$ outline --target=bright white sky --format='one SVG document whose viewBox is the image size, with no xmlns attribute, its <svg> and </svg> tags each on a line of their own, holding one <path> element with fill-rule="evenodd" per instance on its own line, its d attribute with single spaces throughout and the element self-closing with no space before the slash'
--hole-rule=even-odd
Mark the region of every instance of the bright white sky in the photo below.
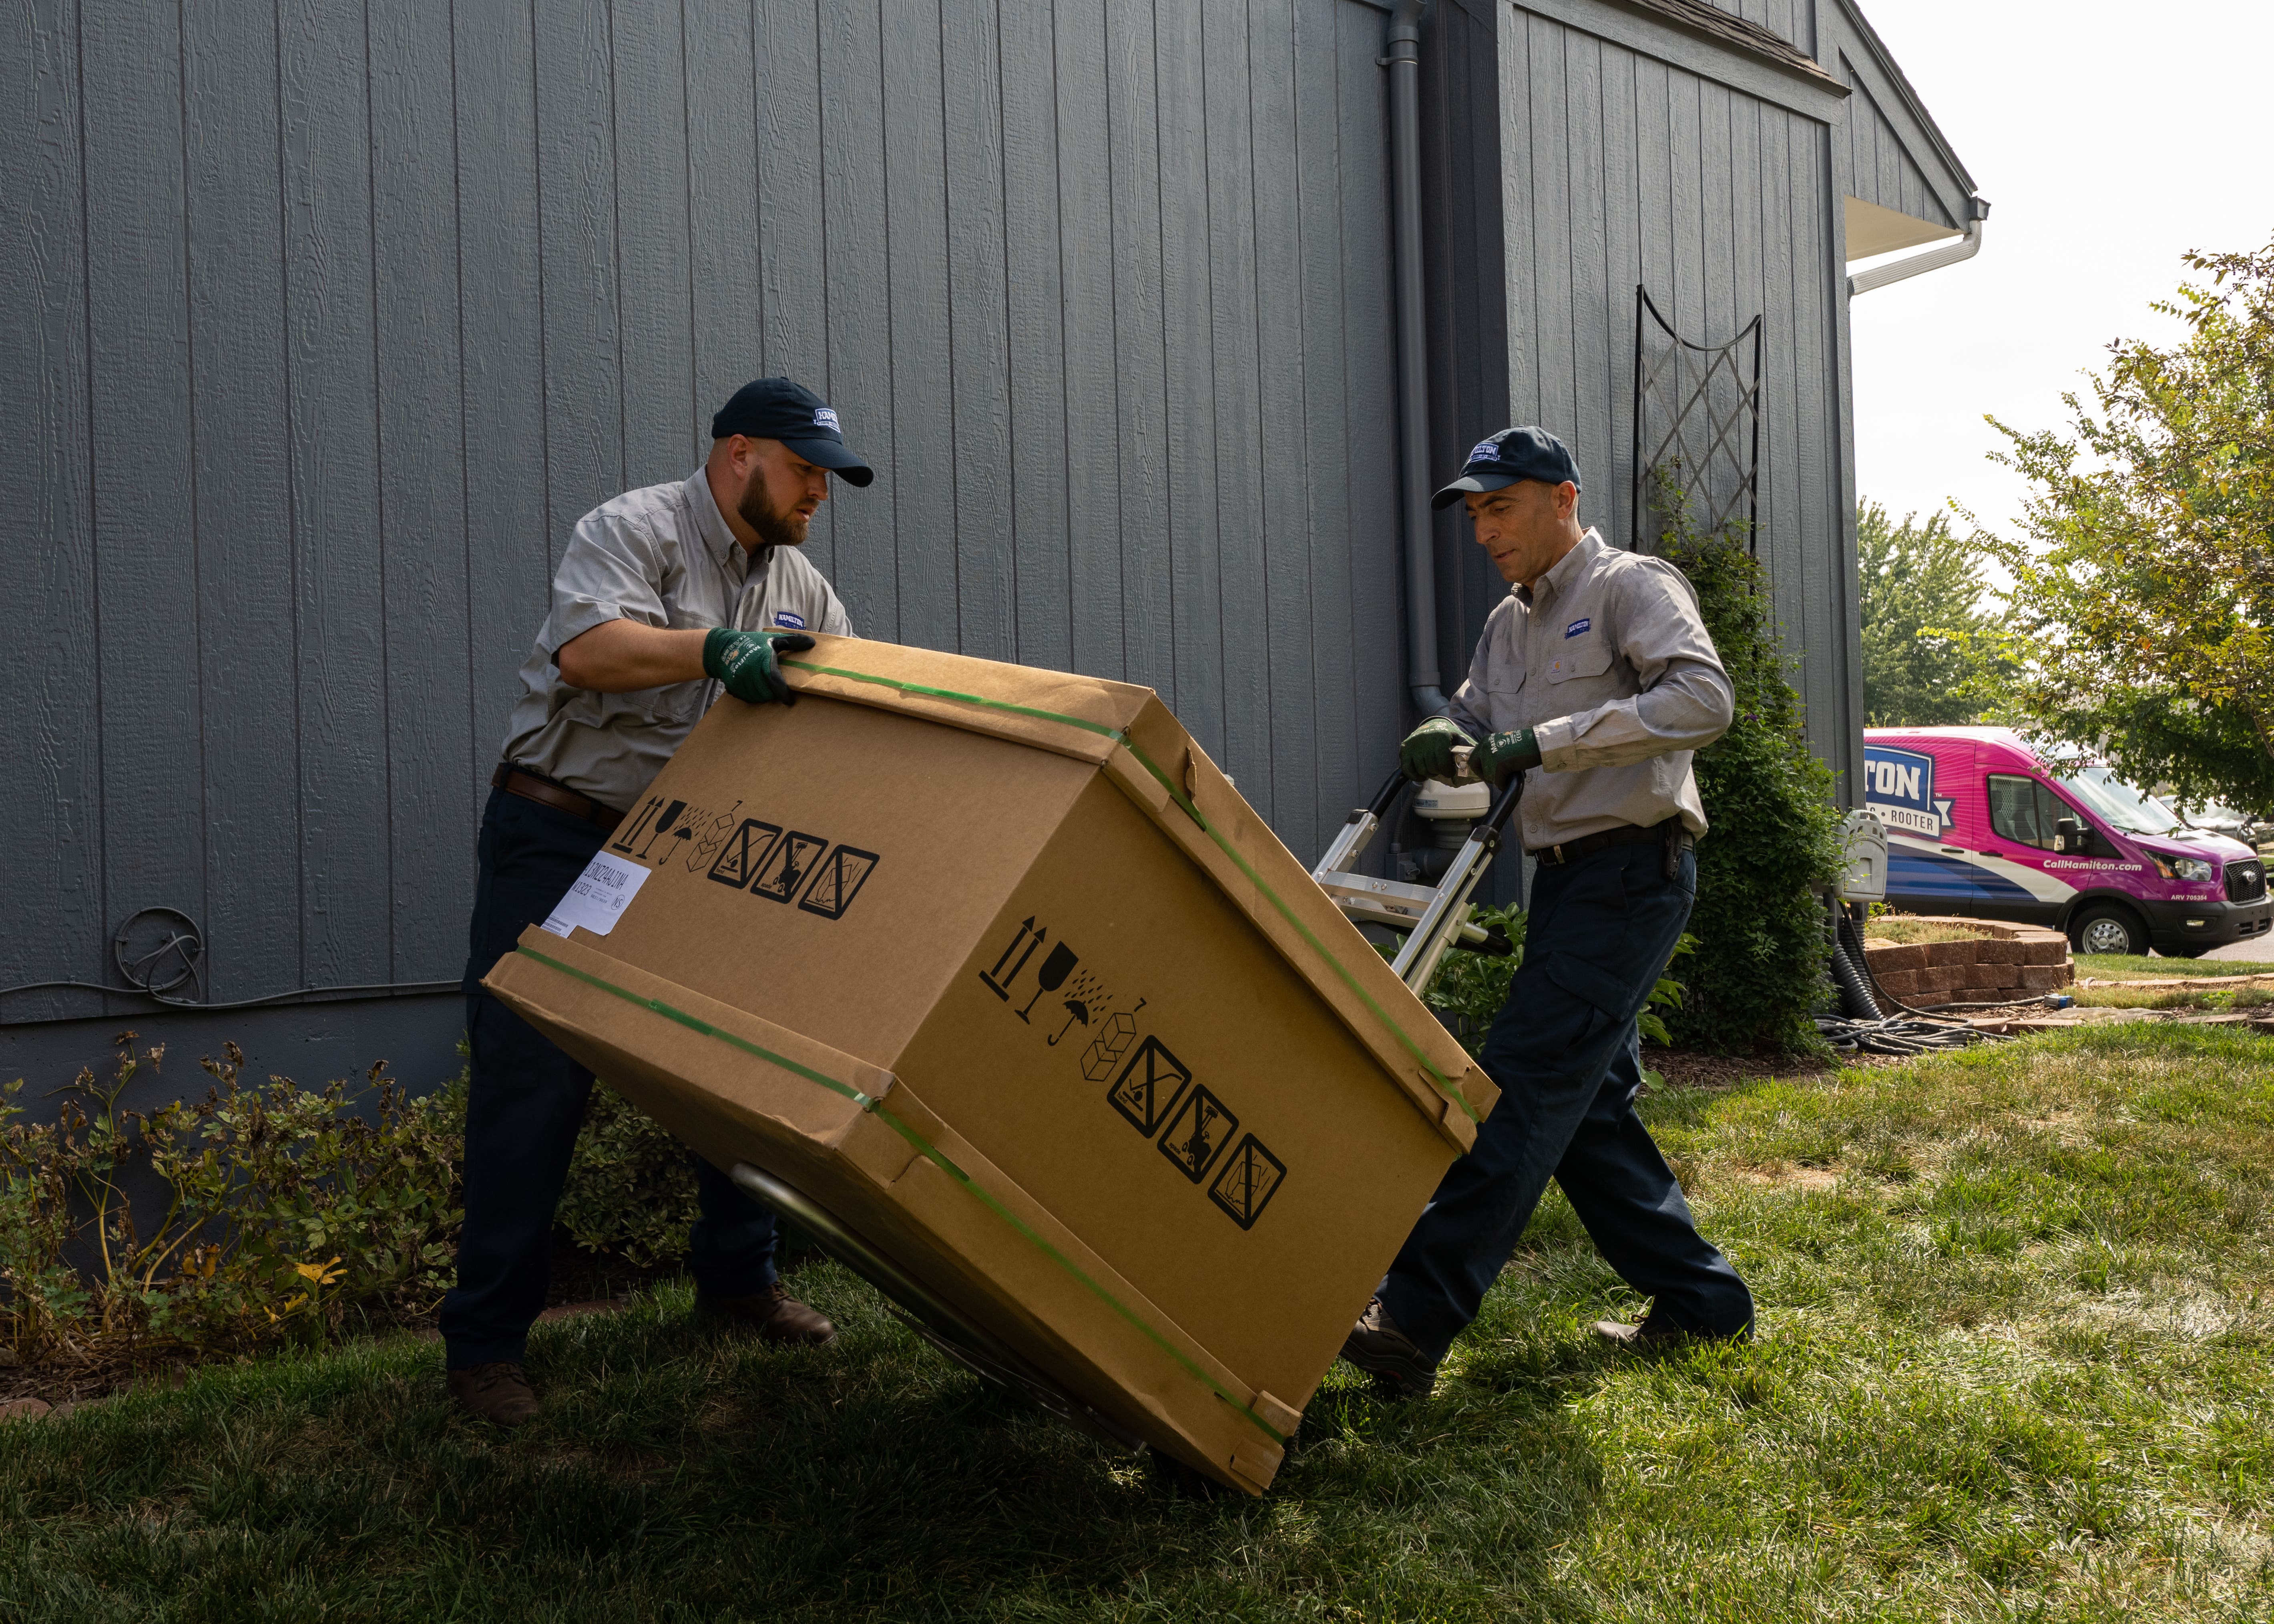
<svg viewBox="0 0 2274 1624">
<path fill-rule="evenodd" d="M 2255 249 L 2274 237 L 2274 168 L 2268 164 L 2274 8 L 2262 0 L 2172 0 L 2152 6 L 2093 0 L 1864 0 L 1865 11 L 1992 207 L 1983 249 L 1974 259 L 1856 297 L 1852 305 L 1858 493 L 1901 514 L 1937 508 L 1954 496 L 1994 530 L 2018 518 L 2023 483 L 1984 457 L 2005 442 L 1982 418 L 1986 412 L 2022 431 L 2062 425 L 2064 389 L 2085 390 L 2082 371 L 2100 369 L 2111 338 L 2169 339 L 2177 325 L 2147 308 L 2182 280 L 2182 251 Z"/>
</svg>

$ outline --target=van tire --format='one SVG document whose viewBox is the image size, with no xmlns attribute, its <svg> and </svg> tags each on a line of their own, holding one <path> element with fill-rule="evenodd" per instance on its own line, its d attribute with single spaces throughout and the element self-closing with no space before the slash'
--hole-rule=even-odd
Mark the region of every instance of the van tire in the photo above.
<svg viewBox="0 0 2274 1624">
<path fill-rule="evenodd" d="M 2133 956 L 2147 956 L 2150 944 L 2146 927 L 2130 909 L 2117 905 L 2101 904 L 2087 907 L 2072 919 L 2067 931 L 2076 955 L 2120 953 Z"/>
</svg>

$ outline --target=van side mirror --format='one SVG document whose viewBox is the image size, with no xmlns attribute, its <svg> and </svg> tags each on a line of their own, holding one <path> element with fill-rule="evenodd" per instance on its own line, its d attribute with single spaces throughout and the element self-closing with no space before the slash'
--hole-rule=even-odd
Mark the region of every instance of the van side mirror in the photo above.
<svg viewBox="0 0 2274 1624">
<path fill-rule="evenodd" d="M 2085 850 L 2086 838 L 2081 823 L 2076 818 L 2064 817 L 2057 820 L 2054 826 L 2053 851 L 2057 853 L 2081 853 Z"/>
</svg>

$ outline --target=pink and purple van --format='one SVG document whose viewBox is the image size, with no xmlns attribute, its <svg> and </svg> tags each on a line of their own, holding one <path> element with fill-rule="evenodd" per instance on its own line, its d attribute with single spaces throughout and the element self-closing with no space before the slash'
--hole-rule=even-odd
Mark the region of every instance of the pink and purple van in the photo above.
<svg viewBox="0 0 2274 1624">
<path fill-rule="evenodd" d="M 1895 909 L 2037 923 L 2065 930 L 2079 953 L 2197 955 L 2211 948 L 2267 934 L 2274 920 L 2258 853 L 2235 840 L 2187 829 L 2169 809 L 2090 760 L 2052 762 L 2038 755 L 2013 730 L 1988 726 L 1866 730 L 1863 802 L 1885 823 L 1889 838 L 1887 901 Z"/>
</svg>

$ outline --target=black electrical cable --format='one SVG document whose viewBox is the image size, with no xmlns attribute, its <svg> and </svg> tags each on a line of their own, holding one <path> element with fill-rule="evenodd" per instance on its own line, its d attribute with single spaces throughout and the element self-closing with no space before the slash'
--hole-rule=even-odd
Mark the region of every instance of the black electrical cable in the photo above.
<svg viewBox="0 0 2274 1624">
<path fill-rule="evenodd" d="M 72 980 L 44 981 L 0 988 L 0 997 L 43 990 L 80 990 L 147 999 L 164 1008 L 187 1011 L 222 1011 L 319 997 L 361 995 L 415 996 L 459 990 L 463 982 L 455 979 L 437 981 L 312 987 L 247 999 L 219 1003 L 207 1003 L 167 997 L 134 986 L 123 987 Z M 42 1024 L 36 1020 L 0 1022 L 4 1025 Z M 45 1019 L 86 1019 L 82 1017 L 53 1017 Z"/>
<path fill-rule="evenodd" d="M 203 936 L 196 921 L 176 908 L 158 906 L 139 910 L 120 923 L 110 945 L 113 964 L 128 985 L 117 986 L 72 979 L 49 980 L 0 988 L 0 997 L 38 991 L 77 990 L 147 999 L 165 1009 L 190 1011 L 227 1011 L 309 1000 L 366 996 L 400 996 L 439 994 L 459 989 L 459 980 L 311 987 L 219 1004 L 205 1002 Z M 148 921 L 164 932 L 154 945 L 142 951 L 136 928 Z M 25 1026 L 89 1017 L 62 1016 L 0 1022 L 0 1026 Z M 177 956 L 179 971 L 160 984 L 159 978 L 169 956 Z M 194 998 L 169 996 L 172 990 L 193 981 L 198 992 Z"/>
</svg>

